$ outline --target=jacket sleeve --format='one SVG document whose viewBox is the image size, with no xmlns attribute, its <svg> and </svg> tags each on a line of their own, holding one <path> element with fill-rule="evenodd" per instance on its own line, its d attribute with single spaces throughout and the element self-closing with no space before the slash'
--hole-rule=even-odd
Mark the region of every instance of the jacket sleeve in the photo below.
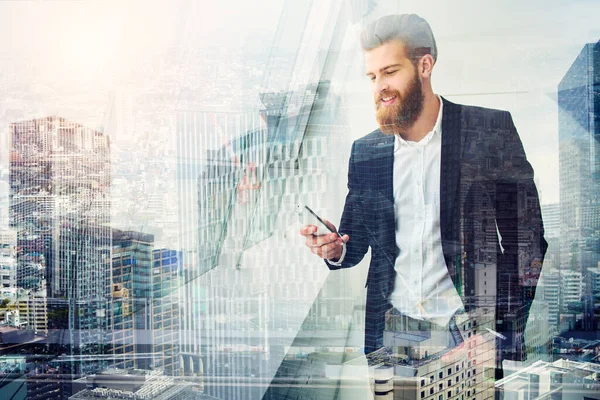
<svg viewBox="0 0 600 400">
<path fill-rule="evenodd" d="M 544 231 L 537 189 L 534 180 L 533 168 L 527 160 L 523 146 L 509 112 L 505 112 L 508 123 L 508 129 L 499 146 L 504 155 L 500 158 L 504 164 L 499 166 L 499 173 L 496 179 L 496 221 L 501 240 L 501 250 L 498 254 L 497 273 L 497 293 L 503 304 L 498 304 L 497 319 L 501 324 L 497 327 L 505 336 L 522 338 L 522 334 L 514 335 L 512 331 L 517 330 L 518 322 L 507 323 L 505 313 L 516 313 L 520 322 L 525 326 L 534 297 L 544 257 L 548 245 L 544 238 Z M 513 343 L 511 347 L 516 350 L 516 354 L 524 354 L 523 343 Z"/>
<path fill-rule="evenodd" d="M 334 270 L 344 268 L 348 268 L 357 265 L 363 258 L 369 248 L 367 233 L 363 220 L 360 198 L 360 191 L 356 170 L 355 160 L 356 144 L 353 144 L 348 169 L 348 191 L 340 224 L 339 231 L 342 235 L 347 234 L 350 238 L 346 245 L 346 253 L 340 265 L 335 265 L 325 261 L 330 270 Z"/>
</svg>

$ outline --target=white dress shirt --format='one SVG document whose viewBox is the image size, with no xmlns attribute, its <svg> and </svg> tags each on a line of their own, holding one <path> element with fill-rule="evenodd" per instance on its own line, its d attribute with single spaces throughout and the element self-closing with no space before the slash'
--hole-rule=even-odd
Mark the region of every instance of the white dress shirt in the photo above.
<svg viewBox="0 0 600 400">
<path fill-rule="evenodd" d="M 396 243 L 399 249 L 399 254 L 395 262 L 396 278 L 394 290 L 390 297 L 390 302 L 398 311 L 415 319 L 426 320 L 445 326 L 456 312 L 463 309 L 463 305 L 451 279 L 444 259 L 441 241 L 440 220 L 440 176 L 443 103 L 438 95 L 440 106 L 437 120 L 432 131 L 418 142 L 406 141 L 399 136 L 395 135 L 393 173 L 393 190 L 396 221 Z"/>
</svg>

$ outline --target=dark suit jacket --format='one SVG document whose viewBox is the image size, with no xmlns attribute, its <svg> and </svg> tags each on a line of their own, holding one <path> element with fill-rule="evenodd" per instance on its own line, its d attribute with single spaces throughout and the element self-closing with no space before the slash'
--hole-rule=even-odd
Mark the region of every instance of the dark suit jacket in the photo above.
<svg viewBox="0 0 600 400">
<path fill-rule="evenodd" d="M 440 205 L 440 216 L 442 247 L 449 273 L 468 311 L 480 293 L 476 292 L 474 270 L 494 263 L 497 267 L 496 330 L 508 337 L 515 337 L 509 331 L 508 316 L 517 313 L 526 320 L 546 249 L 537 191 L 533 179 L 533 170 L 527 158 L 509 112 L 455 104 L 443 99 Z M 372 254 L 366 285 L 367 291 L 365 333 L 365 349 L 367 353 L 382 347 L 386 311 L 392 308 L 387 299 L 394 289 L 395 277 L 395 261 L 399 251 L 395 241 L 395 221 L 393 191 L 393 158 L 394 138 L 377 130 L 354 142 L 349 163 L 347 196 L 339 231 L 350 236 L 345 257 L 341 266 L 328 265 L 332 269 L 352 267 L 360 262 L 370 246 Z M 501 358 L 521 359 L 523 352 L 515 351 L 512 345 L 513 350 L 505 351 Z M 498 231 L 502 239 L 500 247 Z"/>
</svg>

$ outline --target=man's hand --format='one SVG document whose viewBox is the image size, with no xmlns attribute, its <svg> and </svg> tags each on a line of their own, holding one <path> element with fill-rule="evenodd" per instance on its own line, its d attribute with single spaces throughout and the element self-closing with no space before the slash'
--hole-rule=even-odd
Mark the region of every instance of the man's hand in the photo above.
<svg viewBox="0 0 600 400">
<path fill-rule="evenodd" d="M 306 238 L 306 246 L 315 254 L 324 259 L 335 262 L 338 261 L 341 256 L 343 247 L 342 243 L 348 242 L 349 236 L 344 234 L 341 239 L 336 233 L 330 233 L 318 236 L 316 234 L 318 228 L 314 225 L 306 225 L 300 230 L 300 234 Z M 335 226 L 328 221 L 323 221 L 335 231 Z"/>
</svg>

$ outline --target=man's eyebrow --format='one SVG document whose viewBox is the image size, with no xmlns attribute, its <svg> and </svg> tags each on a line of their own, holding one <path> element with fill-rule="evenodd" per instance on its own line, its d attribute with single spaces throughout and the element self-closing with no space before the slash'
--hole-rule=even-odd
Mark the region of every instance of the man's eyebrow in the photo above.
<svg viewBox="0 0 600 400">
<path fill-rule="evenodd" d="M 393 65 L 388 65 L 383 67 L 379 69 L 379 72 L 382 72 L 390 68 L 395 67 L 401 67 L 401 64 L 391 64 Z M 371 72 L 367 72 L 366 76 L 374 74 Z"/>
</svg>

